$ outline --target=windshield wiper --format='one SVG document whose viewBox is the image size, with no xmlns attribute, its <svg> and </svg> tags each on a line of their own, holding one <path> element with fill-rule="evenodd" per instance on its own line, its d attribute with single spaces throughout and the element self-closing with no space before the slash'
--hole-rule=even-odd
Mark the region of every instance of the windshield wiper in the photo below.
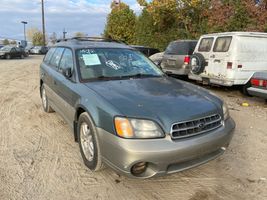
<svg viewBox="0 0 267 200">
<path fill-rule="evenodd" d="M 122 77 L 125 78 L 123 77 L 128 78 L 136 78 L 151 77 L 160 77 L 160 75 L 150 74 L 146 74 L 138 73 L 136 74 L 124 76 Z"/>
<path fill-rule="evenodd" d="M 121 79 L 121 76 L 99 76 L 94 79 L 103 80 L 108 80 Z"/>
</svg>

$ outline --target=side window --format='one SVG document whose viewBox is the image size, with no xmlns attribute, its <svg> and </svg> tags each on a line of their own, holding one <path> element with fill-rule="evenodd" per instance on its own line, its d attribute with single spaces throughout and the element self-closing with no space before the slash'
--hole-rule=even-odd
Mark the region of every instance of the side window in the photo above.
<svg viewBox="0 0 267 200">
<path fill-rule="evenodd" d="M 232 39 L 232 37 L 230 36 L 228 37 L 218 37 L 216 40 L 213 50 L 215 52 L 227 52 L 229 49 Z"/>
<path fill-rule="evenodd" d="M 203 38 L 200 43 L 198 50 L 200 52 L 209 52 L 211 49 L 214 39 L 213 37 L 209 38 Z"/>
<path fill-rule="evenodd" d="M 63 68 L 64 69 L 70 68 L 73 69 L 73 55 L 71 50 L 69 49 L 65 49 L 65 50 L 61 59 L 59 67 L 59 71 L 62 72 Z"/>
<path fill-rule="evenodd" d="M 46 55 L 44 59 L 45 64 L 46 63 L 50 63 L 49 62 L 52 56 L 55 51 L 55 48 L 51 48 Z"/>
<path fill-rule="evenodd" d="M 53 55 L 52 56 L 51 61 L 50 59 L 50 64 L 55 67 L 58 67 L 62 54 L 64 50 L 64 48 L 56 48 L 56 49 Z"/>
</svg>

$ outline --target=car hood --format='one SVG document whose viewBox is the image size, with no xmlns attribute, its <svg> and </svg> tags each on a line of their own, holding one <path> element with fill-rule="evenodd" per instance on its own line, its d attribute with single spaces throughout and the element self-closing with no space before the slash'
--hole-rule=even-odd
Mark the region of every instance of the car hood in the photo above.
<svg viewBox="0 0 267 200">
<path fill-rule="evenodd" d="M 104 81 L 85 83 L 87 87 L 95 91 L 99 95 L 106 99 L 110 103 L 116 107 L 123 116 L 150 119 L 157 121 L 166 131 L 170 131 L 170 125 L 176 122 L 190 120 L 217 113 L 221 114 L 221 110 L 216 102 L 216 98 L 199 88 L 188 83 L 168 77 L 164 77 L 160 78 L 150 78 L 138 79 L 118 80 Z"/>
</svg>

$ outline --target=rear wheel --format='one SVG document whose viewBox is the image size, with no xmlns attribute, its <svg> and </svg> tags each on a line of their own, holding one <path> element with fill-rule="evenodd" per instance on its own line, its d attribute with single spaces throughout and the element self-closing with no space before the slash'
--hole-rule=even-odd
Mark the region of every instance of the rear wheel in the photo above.
<svg viewBox="0 0 267 200">
<path fill-rule="evenodd" d="M 100 148 L 99 141 L 96 129 L 88 113 L 85 112 L 80 115 L 78 122 L 77 131 L 78 135 L 78 139 L 81 155 L 86 166 L 93 171 L 98 171 L 102 169 L 103 165 L 101 156 L 101 152 Z"/>
<path fill-rule="evenodd" d="M 41 93 L 42 105 L 45 112 L 50 113 L 54 112 L 54 111 L 50 105 L 49 104 L 48 97 L 47 99 L 46 91 L 44 85 L 42 85 L 41 88 Z"/>
<path fill-rule="evenodd" d="M 24 59 L 24 55 L 22 53 L 20 57 L 22 59 Z"/>
</svg>

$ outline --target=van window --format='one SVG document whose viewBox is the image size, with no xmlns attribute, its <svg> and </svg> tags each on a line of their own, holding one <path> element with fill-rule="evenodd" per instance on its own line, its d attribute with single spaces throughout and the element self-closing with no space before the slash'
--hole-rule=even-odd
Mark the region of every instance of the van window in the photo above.
<svg viewBox="0 0 267 200">
<path fill-rule="evenodd" d="M 174 41 L 176 42 L 171 42 L 168 46 L 165 52 L 165 54 L 174 55 L 192 55 L 193 52 L 197 43 L 198 42 L 192 41 Z"/>
<path fill-rule="evenodd" d="M 226 52 L 228 51 L 232 40 L 232 36 L 227 36 L 229 37 L 218 37 L 216 40 L 213 50 L 215 52 Z"/>
<path fill-rule="evenodd" d="M 200 52 L 209 52 L 211 49 L 214 39 L 215 38 L 211 37 L 209 38 L 203 38 L 200 43 L 198 50 Z"/>
</svg>

